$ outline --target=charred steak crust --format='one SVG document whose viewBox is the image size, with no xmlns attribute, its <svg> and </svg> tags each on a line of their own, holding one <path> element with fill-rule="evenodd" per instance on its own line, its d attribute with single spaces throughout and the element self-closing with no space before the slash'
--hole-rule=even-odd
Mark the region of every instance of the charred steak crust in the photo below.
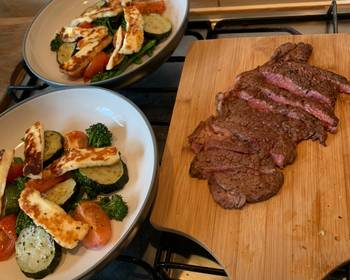
<svg viewBox="0 0 350 280">
<path fill-rule="evenodd" d="M 312 53 L 312 47 L 310 44 L 306 44 L 302 42 L 300 42 L 296 44 L 288 42 L 287 43 L 280 45 L 274 52 L 267 64 L 279 61 L 292 61 L 303 62 L 307 62 Z"/>
<path fill-rule="evenodd" d="M 269 112 L 263 112 L 253 109 L 245 100 L 239 99 L 236 95 L 231 95 L 224 104 L 227 108 L 224 110 L 225 114 L 213 120 L 212 126 L 214 130 L 220 127 L 225 128 L 238 138 L 249 143 L 257 151 L 263 151 L 267 154 L 270 154 L 274 159 L 276 164 L 280 167 L 282 167 L 293 162 L 296 154 L 295 149 L 295 144 L 308 137 L 307 132 L 305 129 L 305 124 L 301 121 L 289 118 L 280 114 L 276 114 Z"/>
<path fill-rule="evenodd" d="M 317 140 L 324 145 L 327 137 L 327 131 L 335 133 L 338 123 L 338 119 L 334 113 L 334 106 L 339 92 L 350 93 L 350 83 L 346 78 L 335 73 L 307 64 L 312 52 L 312 45 L 301 43 L 286 43 L 278 47 L 274 52 L 270 60 L 263 65 L 253 70 L 242 73 L 236 78 L 234 86 L 224 92 L 218 93 L 216 97 L 217 107 L 217 115 L 209 117 L 206 121 L 201 122 L 188 138 L 191 148 L 196 154 L 191 163 L 189 172 L 192 177 L 208 180 L 209 189 L 214 199 L 221 207 L 229 209 L 243 207 L 247 202 L 251 203 L 265 200 L 276 194 L 282 186 L 284 179 L 283 175 L 279 169 L 293 162 L 296 156 L 296 144 L 305 139 Z"/>
<path fill-rule="evenodd" d="M 275 172 L 276 169 L 273 162 L 270 157 L 263 157 L 259 154 L 244 154 L 233 151 L 218 148 L 214 148 L 206 151 L 202 151 L 197 154 L 192 161 L 190 168 L 190 176 L 201 179 L 208 179 L 212 174 L 217 172 L 232 171 L 236 169 L 254 170 L 263 173 L 269 174 Z"/>
<path fill-rule="evenodd" d="M 225 129 L 218 130 L 214 130 L 211 125 L 215 118 L 211 117 L 206 121 L 201 121 L 194 131 L 188 138 L 190 146 L 194 153 L 198 153 L 202 150 L 206 150 L 214 148 L 218 148 L 237 152 L 246 154 L 253 153 L 252 149 L 248 144 L 241 141 L 238 138 L 231 134 L 231 132 Z"/>
<path fill-rule="evenodd" d="M 257 171 L 249 169 L 234 169 L 236 170 L 225 172 L 218 172 L 211 175 L 208 181 L 210 190 L 213 195 L 214 200 L 225 208 L 241 208 L 247 202 L 251 203 L 265 200 L 276 194 L 280 189 L 284 181 L 284 175 L 279 171 L 275 171 L 269 174 L 261 173 Z"/>
</svg>

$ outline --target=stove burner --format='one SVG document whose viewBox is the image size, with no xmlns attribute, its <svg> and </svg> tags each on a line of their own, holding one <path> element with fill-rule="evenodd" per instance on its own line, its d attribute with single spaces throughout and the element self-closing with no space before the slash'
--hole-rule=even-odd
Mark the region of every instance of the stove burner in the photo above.
<svg viewBox="0 0 350 280">
<path fill-rule="evenodd" d="M 10 84 L 7 89 L 7 94 L 11 97 L 14 102 L 19 102 L 29 97 L 32 91 L 45 89 L 48 85 L 41 81 L 36 77 L 30 71 L 23 60 L 17 64 L 10 78 Z M 27 74 L 29 77 L 28 79 Z"/>
</svg>

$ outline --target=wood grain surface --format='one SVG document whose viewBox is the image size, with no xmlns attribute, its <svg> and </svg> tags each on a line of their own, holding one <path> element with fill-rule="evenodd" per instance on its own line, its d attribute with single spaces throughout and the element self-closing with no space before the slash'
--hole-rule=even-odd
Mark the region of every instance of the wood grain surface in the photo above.
<svg viewBox="0 0 350 280">
<path fill-rule="evenodd" d="M 4 110 L 8 105 L 10 101 L 7 95 L 6 91 L 9 84 L 11 75 L 14 70 L 16 65 L 21 61 L 22 57 L 22 43 L 24 36 L 26 30 L 32 20 L 32 17 L 0 17 L 0 61 L 1 59 L 0 68 L 0 112 Z"/>
<path fill-rule="evenodd" d="M 288 41 L 304 41 L 312 44 L 314 48 L 310 63 L 346 76 L 350 78 L 350 35 L 316 35 L 314 36 L 291 36 L 225 39 L 200 42 L 195 42 L 187 55 L 178 92 L 160 171 L 158 192 L 151 218 L 152 224 L 159 229 L 178 233 L 193 239 L 213 254 L 232 279 L 319 279 L 350 258 L 350 96 L 341 96 L 338 101 L 336 111 L 340 121 L 337 134 L 328 136 L 327 148 L 311 141 L 305 141 L 297 147 L 298 156 L 295 163 L 284 169 L 285 182 L 280 192 L 274 197 L 265 202 L 249 204 L 240 210 L 224 210 L 215 203 L 210 195 L 206 181 L 190 178 L 188 170 L 194 154 L 190 150 L 186 139 L 199 122 L 215 112 L 215 94 L 232 85 L 234 77 L 243 71 L 249 70 L 266 61 L 278 45 Z"/>
</svg>

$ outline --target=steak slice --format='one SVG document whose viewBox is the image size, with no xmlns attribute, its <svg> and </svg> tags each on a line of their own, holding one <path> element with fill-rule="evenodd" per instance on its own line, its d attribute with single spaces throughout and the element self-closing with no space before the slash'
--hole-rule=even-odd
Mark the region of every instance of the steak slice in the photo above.
<svg viewBox="0 0 350 280">
<path fill-rule="evenodd" d="M 277 165 L 282 167 L 294 160 L 295 156 L 295 144 L 305 139 L 313 139 L 315 131 L 312 127 L 308 127 L 303 121 L 291 118 L 285 115 L 259 111 L 254 109 L 245 101 L 232 94 L 224 99 L 221 110 L 222 115 L 212 120 L 212 128 L 216 131 L 225 129 L 229 131 L 238 138 L 243 141 L 248 142 L 255 151 L 263 151 L 272 155 Z"/>
<path fill-rule="evenodd" d="M 350 85 L 348 80 L 343 76 L 337 74 L 333 72 L 305 63 L 300 63 L 295 61 L 291 61 L 289 62 L 288 63 L 289 67 L 294 68 L 299 68 L 301 73 L 308 76 L 312 76 L 314 79 L 319 80 L 323 80 L 332 83 L 338 92 L 346 93 L 350 93 Z"/>
<path fill-rule="evenodd" d="M 277 61 L 292 61 L 303 62 L 307 62 L 307 61 L 311 55 L 313 49 L 311 45 L 300 42 L 297 44 L 289 42 L 288 42 L 281 45 L 276 49 L 271 57 L 270 61 L 267 62 L 267 64 L 276 62 Z"/>
<path fill-rule="evenodd" d="M 218 131 L 214 131 L 210 124 L 213 117 L 211 117 L 205 122 L 201 121 L 197 127 L 191 135 L 189 135 L 188 140 L 192 149 L 195 154 L 199 153 L 202 149 L 207 150 L 213 148 L 219 148 L 233 151 L 241 153 L 252 153 L 252 150 L 248 144 L 241 141 L 236 137 L 226 130 Z"/>
<path fill-rule="evenodd" d="M 217 148 L 213 148 L 206 151 L 202 150 L 195 156 L 191 163 L 190 170 L 190 176 L 201 179 L 209 179 L 212 174 L 217 172 L 221 172 L 232 171 L 240 169 L 250 169 L 258 172 L 264 174 L 270 174 L 276 172 L 275 165 L 270 157 L 262 157 L 258 154 L 244 154 L 233 151 Z"/>
<path fill-rule="evenodd" d="M 281 105 L 273 101 L 268 98 L 263 94 L 258 91 L 241 90 L 236 92 L 239 98 L 246 100 L 251 107 L 261 111 L 270 112 L 283 115 L 298 121 L 302 122 L 305 129 L 303 132 L 303 138 L 299 137 L 298 138 L 299 141 L 307 139 L 311 139 L 314 141 L 318 140 L 324 146 L 327 138 L 327 133 L 324 127 L 321 122 L 306 113 L 298 108 L 293 107 L 288 105 Z"/>
<path fill-rule="evenodd" d="M 307 131 L 307 128 L 304 122 L 294 118 L 290 118 L 281 114 L 274 113 L 270 112 L 265 112 L 256 110 L 250 106 L 245 100 L 240 99 L 236 96 L 231 96 L 227 101 L 227 105 L 231 113 L 227 119 L 236 123 L 243 124 L 253 130 L 258 131 L 258 130 L 273 131 L 280 136 L 286 140 L 291 139 L 294 143 L 298 143 L 303 140 L 309 139 L 313 136 L 313 132 Z"/>
<path fill-rule="evenodd" d="M 256 70 L 252 70 L 241 74 L 238 78 L 235 86 L 238 90 L 240 98 L 247 100 L 249 99 L 250 103 L 259 103 L 259 99 L 264 104 L 260 104 L 260 106 L 267 106 L 276 113 L 280 113 L 289 117 L 302 120 L 309 125 L 313 123 L 318 127 L 323 126 L 329 131 L 335 133 L 338 122 L 338 118 L 335 116 L 334 112 L 319 102 L 309 100 L 299 96 L 294 95 L 287 91 L 267 83 L 266 79 Z M 276 103 L 283 105 L 284 106 L 277 107 Z M 316 130 L 321 132 L 320 128 L 316 128 Z"/>
<path fill-rule="evenodd" d="M 249 169 L 235 169 L 234 171 L 218 172 L 211 175 L 208 182 L 209 184 L 209 188 L 215 201 L 224 208 L 241 208 L 247 202 L 257 202 L 265 200 L 271 197 L 277 193 L 283 184 L 284 180 L 283 174 L 277 170 L 269 174 L 261 173 L 257 171 Z"/>
<path fill-rule="evenodd" d="M 281 88 L 285 89 L 296 95 L 308 98 L 311 100 L 318 101 L 333 109 L 335 105 L 336 98 L 338 93 L 335 85 L 327 80 L 314 76 L 312 71 L 306 71 L 306 67 L 300 67 L 301 64 L 290 62 L 277 63 L 269 64 L 258 67 L 258 71 L 262 73 L 269 83 Z"/>
<path fill-rule="evenodd" d="M 223 117 L 219 118 L 214 118 L 211 124 L 212 128 L 216 131 L 228 131 L 242 141 L 249 144 L 254 151 L 263 155 L 270 155 L 278 166 L 282 168 L 288 164 L 292 163 L 295 159 L 296 155 L 295 144 L 291 139 L 286 136 L 280 136 L 277 132 L 273 131 L 268 127 L 264 127 L 264 125 L 259 126 L 258 124 L 254 127 L 245 124 L 241 124 L 228 120 Z"/>
</svg>

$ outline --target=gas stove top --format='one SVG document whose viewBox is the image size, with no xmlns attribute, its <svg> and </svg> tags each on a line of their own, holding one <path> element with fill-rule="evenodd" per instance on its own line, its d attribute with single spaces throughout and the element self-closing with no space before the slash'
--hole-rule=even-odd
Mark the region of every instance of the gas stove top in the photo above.
<svg viewBox="0 0 350 280">
<path fill-rule="evenodd" d="M 120 88 L 116 85 L 107 87 L 117 91 L 131 100 L 144 112 L 152 125 L 156 135 L 160 157 L 162 155 L 182 70 L 187 51 L 194 40 L 203 40 L 242 36 L 264 36 L 284 34 L 298 35 L 303 34 L 350 32 L 350 13 L 338 13 L 336 2 L 334 0 L 325 14 L 305 14 L 281 16 L 257 17 L 228 19 L 212 19 L 189 22 L 185 35 L 180 44 L 168 61 L 152 74 L 127 88 Z M 197 245 L 187 239 L 171 234 L 158 232 L 146 221 L 134 240 L 116 262 L 112 262 L 102 271 L 94 276 L 93 279 L 165 279 L 169 278 L 182 279 L 227 279 L 225 273 L 210 255 Z M 21 61 L 14 69 L 7 92 L 11 98 L 13 105 L 31 96 L 53 90 L 54 88 L 37 79 Z M 346 264 L 327 277 L 327 279 L 350 279 L 350 266 Z"/>
</svg>

